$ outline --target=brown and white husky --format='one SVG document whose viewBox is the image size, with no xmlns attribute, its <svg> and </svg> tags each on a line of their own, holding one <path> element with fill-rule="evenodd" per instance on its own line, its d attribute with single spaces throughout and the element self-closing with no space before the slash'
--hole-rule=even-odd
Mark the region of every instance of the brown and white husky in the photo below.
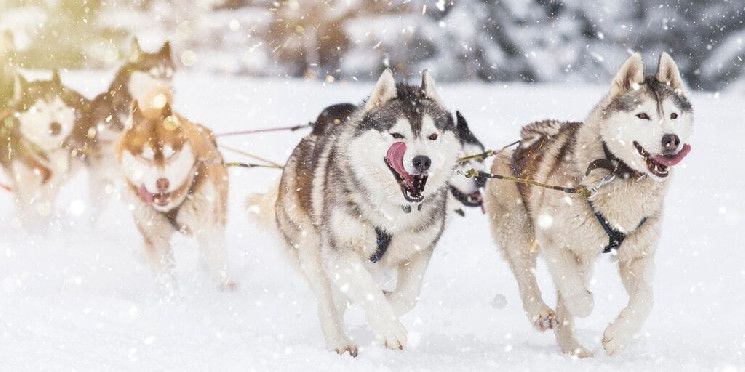
<svg viewBox="0 0 745 372">
<path fill-rule="evenodd" d="M 617 255 L 620 276 L 629 296 L 628 304 L 605 330 L 602 345 L 608 354 L 614 354 L 629 344 L 650 313 L 653 301 L 652 285 L 655 253 L 660 233 L 664 200 L 673 169 L 690 151 L 689 141 L 693 124 L 693 112 L 676 64 L 669 55 L 662 53 L 655 76 L 644 77 L 641 55 L 633 54 L 618 71 L 608 95 L 597 104 L 584 122 L 561 122 L 550 120 L 531 124 L 522 128 L 520 145 L 516 150 L 502 150 L 493 163 L 493 172 L 556 185 L 580 185 L 597 190 L 589 200 L 553 190 L 498 180 L 488 181 L 485 203 L 494 236 L 513 272 L 529 319 L 538 330 L 554 329 L 557 341 L 563 352 L 585 357 L 592 355 L 573 335 L 573 317 L 588 317 L 594 306 L 593 295 L 588 289 L 595 261 L 605 252 Z M 535 276 L 536 259 L 539 252 L 543 256 L 558 291 L 558 304 L 555 312 L 544 303 Z"/>
<path fill-rule="evenodd" d="M 60 189 L 73 171 L 73 158 L 82 154 L 80 150 L 84 139 L 73 129 L 85 120 L 89 101 L 75 91 L 66 87 L 62 83 L 58 72 L 54 71 L 51 79 L 28 82 L 18 73 L 13 89 L 15 93 L 8 107 L 8 114 L 0 124 L 0 162 L 10 181 L 21 223 L 26 229 L 34 230 L 46 224 L 55 211 L 56 198 Z"/>
<path fill-rule="evenodd" d="M 143 237 L 146 252 L 153 269 L 161 283 L 168 287 L 174 284 L 172 278 L 173 257 L 170 241 L 173 233 L 178 232 L 192 236 L 197 240 L 208 268 L 221 289 L 234 289 L 238 284 L 229 276 L 225 245 L 225 229 L 227 214 L 228 188 L 228 174 L 211 131 L 171 111 L 170 105 L 166 104 L 158 115 L 146 116 L 134 101 L 131 118 L 116 147 L 116 158 L 124 175 L 135 223 Z"/>
<path fill-rule="evenodd" d="M 146 113 L 152 110 L 156 115 L 166 103 L 172 104 L 172 79 L 175 69 L 175 64 L 172 58 L 170 45 L 167 41 L 158 52 L 150 53 L 143 52 L 136 38 L 132 42 L 131 50 L 128 59 L 117 72 L 107 91 L 95 97 L 92 103 L 89 122 L 85 124 L 90 144 L 87 153 L 87 165 L 89 169 L 89 186 L 94 216 L 100 213 L 110 199 L 111 194 L 116 190 L 116 183 L 121 177 L 118 173 L 114 154 L 115 144 L 124 129 L 129 119 L 132 102 L 136 100 L 140 108 Z"/>
</svg>

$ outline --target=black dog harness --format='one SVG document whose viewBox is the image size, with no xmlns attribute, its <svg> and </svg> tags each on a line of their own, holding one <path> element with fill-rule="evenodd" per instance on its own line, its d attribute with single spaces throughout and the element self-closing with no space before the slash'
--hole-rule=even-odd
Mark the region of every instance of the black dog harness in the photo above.
<svg viewBox="0 0 745 372">
<path fill-rule="evenodd" d="M 620 159 L 611 153 L 604 141 L 603 148 L 605 155 L 605 159 L 597 159 L 590 163 L 586 172 L 587 176 L 592 170 L 600 168 L 608 170 L 617 177 L 625 178 L 632 177 L 641 177 L 640 173 L 632 169 Z M 609 253 L 618 250 L 621 246 L 628 234 L 621 231 L 613 227 L 604 215 L 595 208 L 592 202 L 588 198 L 588 203 L 596 218 L 609 238 L 609 244 L 603 249 L 603 253 Z M 637 230 L 647 221 L 647 217 L 643 217 L 638 225 L 632 232 Z"/>
<path fill-rule="evenodd" d="M 610 253 L 616 250 L 618 250 L 628 234 L 621 231 L 611 226 L 611 225 L 604 215 L 595 209 L 593 203 L 588 200 L 589 205 L 595 216 L 598 221 L 608 236 L 609 242 L 607 246 L 603 249 L 603 253 Z M 640 228 L 647 221 L 647 217 L 643 217 L 638 225 L 632 232 Z"/>
</svg>

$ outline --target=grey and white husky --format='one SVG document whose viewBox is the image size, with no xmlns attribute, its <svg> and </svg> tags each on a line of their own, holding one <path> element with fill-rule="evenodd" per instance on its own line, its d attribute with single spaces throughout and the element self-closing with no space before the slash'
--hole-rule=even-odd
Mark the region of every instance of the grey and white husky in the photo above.
<svg viewBox="0 0 745 372">
<path fill-rule="evenodd" d="M 368 100 L 353 111 L 345 125 L 330 126 L 323 134 L 311 134 L 303 139 L 293 152 L 284 169 L 276 203 L 276 221 L 282 236 L 293 253 L 318 300 L 318 313 L 327 347 L 340 353 L 357 354 L 357 345 L 345 335 L 343 320 L 347 300 L 362 306 L 368 322 L 375 334 L 388 348 L 404 349 L 408 333 L 397 318 L 414 306 L 421 287 L 422 279 L 435 245 L 443 231 L 446 215 L 448 184 L 461 148 L 452 116 L 443 106 L 437 94 L 433 79 L 424 71 L 420 87 L 396 84 L 390 71 L 386 70 L 381 76 Z M 390 269 L 397 271 L 396 287 L 390 292 L 385 292 L 374 278 L 376 271 Z"/>
<path fill-rule="evenodd" d="M 461 216 L 465 216 L 464 208 L 482 208 L 483 202 L 481 191 L 485 185 L 484 178 L 470 178 L 465 176 L 465 172 L 471 169 L 484 170 L 484 159 L 474 158 L 459 164 L 449 182 L 450 200 L 448 204 L 450 210 Z M 357 108 L 355 104 L 348 103 L 342 103 L 329 106 L 323 109 L 313 124 L 312 135 L 322 135 L 335 126 L 345 124 Z M 456 125 L 455 132 L 461 146 L 461 157 L 483 153 L 486 149 L 470 129 L 466 120 L 460 112 L 456 110 Z"/>
<path fill-rule="evenodd" d="M 641 55 L 635 53 L 624 63 L 613 80 L 609 94 L 598 103 L 584 122 L 561 122 L 549 120 L 528 125 L 522 129 L 520 148 L 500 152 L 492 166 L 493 173 L 506 174 L 556 185 L 581 185 L 597 191 L 588 199 L 548 189 L 497 180 L 487 182 L 485 204 L 492 226 L 492 233 L 515 276 L 528 318 L 539 330 L 554 329 L 561 351 L 581 357 L 592 356 L 591 352 L 579 343 L 573 333 L 573 317 L 588 317 L 594 306 L 593 295 L 588 289 L 594 263 L 603 252 L 612 252 L 617 255 L 620 276 L 629 296 L 629 303 L 605 330 L 602 345 L 610 356 L 628 345 L 651 311 L 653 300 L 652 281 L 654 256 L 660 232 L 664 199 L 673 169 L 690 151 L 689 140 L 693 124 L 693 111 L 677 66 L 669 55 L 662 53 L 656 74 L 645 79 Z M 536 256 L 543 255 L 558 292 L 558 304 L 555 312 L 544 303 L 535 276 Z"/>
</svg>

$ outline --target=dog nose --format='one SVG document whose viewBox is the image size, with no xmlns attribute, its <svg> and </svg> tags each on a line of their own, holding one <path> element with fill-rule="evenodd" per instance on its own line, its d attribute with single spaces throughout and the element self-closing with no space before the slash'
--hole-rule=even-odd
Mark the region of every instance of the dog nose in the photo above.
<svg viewBox="0 0 745 372">
<path fill-rule="evenodd" d="M 159 178 L 156 182 L 156 186 L 158 191 L 161 192 L 166 192 L 168 189 L 170 184 L 168 179 L 166 178 Z"/>
<path fill-rule="evenodd" d="M 60 134 L 62 129 L 62 127 L 60 123 L 56 122 L 52 122 L 50 125 L 49 130 L 50 128 L 50 133 L 55 136 Z"/>
<path fill-rule="evenodd" d="M 430 167 L 431 163 L 431 159 L 430 158 L 426 156 L 418 155 L 413 158 L 412 162 L 415 170 L 421 173 L 427 172 Z"/>
<path fill-rule="evenodd" d="M 678 136 L 674 134 L 665 134 L 662 138 L 662 143 L 663 151 L 666 153 L 670 152 L 674 152 L 678 147 L 680 144 L 680 140 Z"/>
</svg>

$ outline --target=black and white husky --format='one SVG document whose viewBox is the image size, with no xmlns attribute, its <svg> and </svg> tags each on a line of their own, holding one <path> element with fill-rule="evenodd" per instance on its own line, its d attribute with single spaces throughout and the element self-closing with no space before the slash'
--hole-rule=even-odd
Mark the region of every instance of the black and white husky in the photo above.
<svg viewBox="0 0 745 372">
<path fill-rule="evenodd" d="M 95 97 L 91 105 L 91 114 L 88 122 L 84 123 L 90 143 L 88 151 L 87 164 L 90 174 L 89 185 L 94 213 L 100 212 L 116 188 L 117 180 L 121 179 L 115 159 L 115 145 L 130 118 L 132 102 L 136 100 L 143 113 L 157 117 L 164 106 L 172 103 L 172 79 L 175 69 L 170 45 L 167 41 L 159 50 L 153 53 L 143 52 L 136 38 L 132 42 L 130 54 L 128 58 L 115 75 L 106 92 L 102 93 Z"/>
<path fill-rule="evenodd" d="M 343 320 L 347 300 L 362 306 L 369 324 L 378 338 L 389 348 L 404 349 L 408 334 L 397 318 L 414 306 L 421 287 L 422 279 L 435 245 L 443 231 L 447 212 L 448 184 L 461 149 L 452 115 L 443 106 L 437 94 L 433 79 L 425 72 L 419 87 L 396 83 L 387 69 L 381 76 L 368 100 L 353 111 L 344 125 L 329 126 L 324 132 L 306 136 L 295 149 L 284 169 L 276 203 L 276 221 L 282 236 L 293 253 L 318 300 L 318 313 L 327 347 L 340 353 L 357 354 L 357 345 L 345 335 Z M 392 269 L 397 271 L 396 287 L 390 292 L 384 292 L 372 275 L 380 269 Z"/>
<path fill-rule="evenodd" d="M 448 205 L 450 210 L 461 216 L 465 216 L 464 208 L 481 208 L 483 203 L 481 191 L 485 185 L 485 178 L 471 178 L 464 176 L 469 169 L 484 170 L 484 159 L 474 158 L 459 164 L 455 172 L 449 181 L 450 201 Z M 356 105 L 349 103 L 341 103 L 325 107 L 313 123 L 312 135 L 322 135 L 335 126 L 344 124 L 357 109 Z M 455 132 L 461 147 L 460 157 L 479 154 L 485 151 L 484 146 L 470 129 L 466 120 L 460 112 L 456 110 L 456 127 Z"/>
</svg>

